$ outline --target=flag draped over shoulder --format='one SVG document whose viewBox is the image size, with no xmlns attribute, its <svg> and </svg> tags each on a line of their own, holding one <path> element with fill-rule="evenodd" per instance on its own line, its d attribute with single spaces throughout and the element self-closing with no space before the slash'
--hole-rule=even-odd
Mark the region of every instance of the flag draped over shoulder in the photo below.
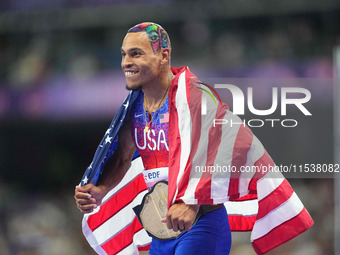
<svg viewBox="0 0 340 255">
<path fill-rule="evenodd" d="M 229 111 L 227 105 L 215 102 L 201 91 L 209 91 L 210 88 L 196 89 L 202 86 L 187 67 L 171 68 L 175 76 L 170 87 L 169 94 L 169 178 L 168 207 L 177 202 L 184 202 L 188 204 L 216 204 L 223 203 L 227 208 L 231 231 L 251 231 L 251 241 L 256 254 L 263 254 L 284 243 L 310 228 L 313 224 L 311 217 L 287 181 L 280 172 L 267 170 L 275 168 L 275 164 L 260 142 L 240 119 Z M 92 213 L 84 216 L 83 223 L 83 232 L 91 246 L 100 254 L 138 254 L 138 250 L 147 249 L 151 241 L 133 213 L 132 207 L 138 204 L 147 190 L 141 172 L 143 168 L 140 157 L 135 154 L 131 167 L 122 182 L 105 197 L 101 206 Z M 106 161 L 114 152 L 118 138 L 119 130 L 127 115 L 133 107 L 138 91 L 129 94 L 97 149 L 93 162 L 84 174 L 81 184 L 96 183 Z M 249 172 L 244 169 L 257 169 Z"/>
</svg>

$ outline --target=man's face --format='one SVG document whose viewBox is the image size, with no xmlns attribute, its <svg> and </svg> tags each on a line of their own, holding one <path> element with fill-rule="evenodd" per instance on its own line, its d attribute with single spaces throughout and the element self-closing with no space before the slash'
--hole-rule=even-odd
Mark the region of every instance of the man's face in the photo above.
<svg viewBox="0 0 340 255">
<path fill-rule="evenodd" d="M 162 57 L 161 50 L 155 53 L 154 53 L 149 40 L 148 34 L 145 32 L 137 32 L 135 33 L 128 33 L 124 39 L 121 49 L 122 58 L 121 65 L 126 78 L 126 88 L 129 90 L 134 90 L 142 88 L 148 84 L 153 81 L 159 76 Z"/>
</svg>

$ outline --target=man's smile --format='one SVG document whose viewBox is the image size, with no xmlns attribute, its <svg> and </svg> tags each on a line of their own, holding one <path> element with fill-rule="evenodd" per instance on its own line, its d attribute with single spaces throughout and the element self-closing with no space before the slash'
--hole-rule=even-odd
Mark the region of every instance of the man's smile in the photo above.
<svg viewBox="0 0 340 255">
<path fill-rule="evenodd" d="M 126 77 L 130 77 L 140 72 L 138 71 L 126 71 L 124 72 Z"/>
</svg>

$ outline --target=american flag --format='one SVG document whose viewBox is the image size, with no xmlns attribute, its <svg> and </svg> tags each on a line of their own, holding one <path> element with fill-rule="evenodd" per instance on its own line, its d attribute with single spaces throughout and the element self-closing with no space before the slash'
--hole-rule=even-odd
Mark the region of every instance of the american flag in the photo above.
<svg viewBox="0 0 340 255">
<path fill-rule="evenodd" d="M 215 204 L 222 203 L 226 206 L 232 231 L 251 231 L 251 242 L 256 253 L 263 254 L 286 242 L 310 228 L 313 224 L 311 217 L 285 178 L 278 171 L 265 171 L 262 166 L 275 166 L 275 164 L 260 142 L 247 126 L 236 116 L 231 113 L 225 104 L 216 105 L 210 100 L 205 100 L 208 104 L 208 114 L 201 115 L 202 90 L 197 89 L 197 80 L 187 67 L 171 68 L 175 76 L 172 82 L 169 93 L 169 178 L 168 207 L 179 201 L 189 204 Z M 132 208 L 140 202 L 147 189 L 142 175 L 143 165 L 141 159 L 136 152 L 131 167 L 120 184 L 107 194 L 102 203 L 93 213 L 84 215 L 83 222 L 83 233 L 90 244 L 98 254 L 138 254 L 138 250 L 148 249 L 151 240 L 134 215 Z M 135 91 L 130 93 L 118 112 L 96 151 L 93 161 L 84 174 L 81 185 L 88 183 L 96 183 L 106 161 L 114 152 L 118 139 L 118 132 L 127 115 L 132 109 L 139 92 Z M 198 167 L 205 169 L 211 167 L 231 166 L 235 171 L 197 171 Z M 232 127 L 228 125 L 214 125 L 214 119 L 225 119 L 229 123 L 235 123 Z M 250 174 L 242 171 L 243 167 L 253 167 L 261 170 Z"/>
<path fill-rule="evenodd" d="M 163 113 L 165 114 L 160 114 L 160 118 L 159 116 L 160 120 L 160 122 L 161 124 L 166 123 L 170 122 L 169 121 L 169 113 Z"/>
</svg>

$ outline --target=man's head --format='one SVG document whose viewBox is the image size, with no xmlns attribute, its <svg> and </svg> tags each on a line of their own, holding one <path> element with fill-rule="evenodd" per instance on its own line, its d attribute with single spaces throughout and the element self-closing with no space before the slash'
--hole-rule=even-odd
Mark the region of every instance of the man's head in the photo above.
<svg viewBox="0 0 340 255">
<path fill-rule="evenodd" d="M 129 90 L 133 90 L 143 88 L 144 85 L 161 78 L 161 75 L 165 73 L 170 68 L 170 60 L 171 46 L 169 37 L 167 33 L 160 25 L 150 22 L 144 22 L 129 29 L 123 41 L 121 51 L 122 57 L 122 61 L 121 65 L 126 77 L 126 88 Z"/>
<path fill-rule="evenodd" d="M 139 24 L 138 24 L 129 29 L 127 33 L 143 32 L 144 31 L 147 33 L 150 41 L 150 43 L 155 54 L 158 51 L 162 48 L 167 48 L 171 49 L 170 40 L 168 35 L 166 31 L 159 25 L 155 23 L 149 22 L 144 22 Z"/>
</svg>

